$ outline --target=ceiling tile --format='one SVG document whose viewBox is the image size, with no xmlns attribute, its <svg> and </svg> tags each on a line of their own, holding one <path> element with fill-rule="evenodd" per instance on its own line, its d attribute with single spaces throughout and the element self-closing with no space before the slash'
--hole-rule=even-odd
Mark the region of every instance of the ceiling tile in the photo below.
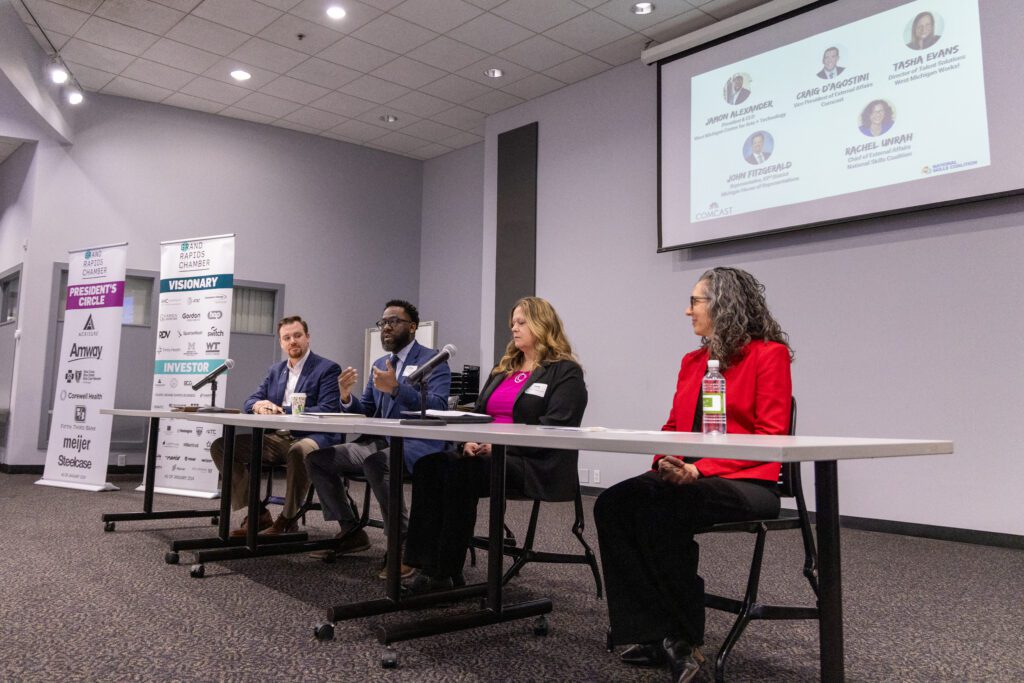
<svg viewBox="0 0 1024 683">
<path fill-rule="evenodd" d="M 631 11 L 632 3 L 621 0 L 609 0 L 595 9 L 597 12 L 633 30 L 638 31 L 662 22 L 681 14 L 696 11 L 691 3 L 686 0 L 657 0 L 654 12 L 644 15 L 638 15 Z"/>
<path fill-rule="evenodd" d="M 509 0 L 493 10 L 494 13 L 538 33 L 545 31 L 586 11 L 586 9 L 572 0 Z"/>
<path fill-rule="evenodd" d="M 58 4 L 83 12 L 90 14 L 92 13 L 102 4 L 103 0 L 53 0 Z M 33 3 L 29 3 L 30 7 Z"/>
<path fill-rule="evenodd" d="M 491 10 L 506 1 L 504 0 L 466 0 L 470 3 L 485 10 Z"/>
<path fill-rule="evenodd" d="M 390 132 L 402 129 L 407 126 L 423 119 L 412 114 L 397 110 L 390 105 L 376 107 L 359 115 L 357 120 L 383 128 Z M 389 122 L 384 119 L 388 116 L 396 117 L 398 120 L 393 122 Z"/>
<path fill-rule="evenodd" d="M 100 91 L 105 94 L 116 95 L 135 99 L 158 102 L 173 93 L 167 89 L 118 76 L 116 77 Z"/>
<path fill-rule="evenodd" d="M 234 107 L 229 107 L 219 112 L 222 115 L 253 122 L 269 124 L 273 121 L 275 117 L 268 116 L 254 112 Z"/>
<path fill-rule="evenodd" d="M 665 42 L 715 23 L 715 19 L 702 11 L 685 13 L 642 30 L 643 34 L 659 42 Z"/>
<path fill-rule="evenodd" d="M 592 9 L 596 8 L 605 3 L 605 0 L 574 0 L 578 3 Z M 630 0 L 610 0 L 610 2 L 618 2 L 618 4 L 626 6 L 627 8 L 632 6 L 633 2 Z M 662 2 L 658 2 L 657 7 L 661 7 Z M 685 2 L 685 0 L 675 0 L 678 2 Z"/>
<path fill-rule="evenodd" d="M 431 116 L 430 119 L 463 130 L 470 130 L 483 124 L 486 118 L 486 114 L 461 106 L 457 106 Z"/>
<path fill-rule="evenodd" d="M 568 84 L 585 79 L 611 68 L 608 64 L 585 54 L 544 71 L 547 75 Z"/>
<path fill-rule="evenodd" d="M 441 36 L 426 44 L 408 52 L 407 56 L 417 60 L 447 71 L 456 71 L 487 56 L 486 52 L 454 40 L 445 36 Z"/>
<path fill-rule="evenodd" d="M 287 12 L 300 2 L 300 0 L 258 0 L 263 4 L 268 5 L 276 9 Z"/>
<path fill-rule="evenodd" d="M 343 0 L 343 6 L 346 11 L 346 16 L 340 20 L 333 20 L 325 14 L 326 5 L 325 0 L 303 0 L 299 4 L 292 8 L 289 13 L 318 24 L 333 31 L 343 33 L 349 33 L 357 29 L 381 15 L 381 10 L 370 6 L 364 2 L 358 2 L 354 0 Z"/>
<path fill-rule="evenodd" d="M 319 132 L 329 129 L 345 121 L 345 117 L 332 113 L 309 107 L 305 107 L 288 114 L 285 118 L 287 121 L 306 126 Z"/>
<path fill-rule="evenodd" d="M 360 121 L 350 120 L 333 127 L 330 131 L 354 141 L 363 142 L 375 139 L 387 134 L 391 132 L 386 129 Z"/>
<path fill-rule="evenodd" d="M 352 118 L 364 113 L 375 108 L 377 104 L 352 96 L 338 92 L 333 92 L 311 103 L 314 107 Z"/>
<path fill-rule="evenodd" d="M 424 160 L 445 154 L 453 150 L 452 148 L 436 143 L 431 143 L 413 151 L 413 155 L 417 158 Z"/>
<path fill-rule="evenodd" d="M 451 107 L 451 103 L 445 101 L 422 92 L 414 91 L 390 102 L 389 106 L 420 117 L 429 117 Z"/>
<path fill-rule="evenodd" d="M 461 103 L 490 91 L 492 88 L 468 79 L 452 74 L 420 88 L 422 91 L 454 103 Z"/>
<path fill-rule="evenodd" d="M 532 71 L 520 65 L 496 56 L 492 56 L 484 59 L 459 71 L 457 74 L 492 88 L 501 87 L 532 74 Z M 495 79 L 486 75 L 485 71 L 491 68 L 499 68 L 505 73 L 502 77 Z"/>
<path fill-rule="evenodd" d="M 204 76 L 250 91 L 258 90 L 278 77 L 275 73 L 230 57 L 221 59 L 209 69 L 204 72 Z M 245 81 L 238 81 L 229 75 L 236 69 L 241 69 L 250 73 L 251 78 Z"/>
<path fill-rule="evenodd" d="M 203 73 L 221 59 L 218 55 L 165 38 L 161 38 L 142 55 L 146 59 L 194 73 Z"/>
<path fill-rule="evenodd" d="M 51 41 L 58 51 L 62 50 L 63 46 L 70 40 L 70 36 L 65 35 L 52 30 L 47 30 L 44 34 L 39 28 L 34 25 L 26 25 L 26 27 L 39 45 L 49 53 L 49 44 Z"/>
<path fill-rule="evenodd" d="M 302 104 L 307 104 L 329 93 L 329 89 L 286 76 L 281 76 L 260 89 L 261 92 L 277 97 Z"/>
<path fill-rule="evenodd" d="M 361 76 L 361 72 L 317 58 L 312 58 L 288 72 L 289 76 L 320 86 L 333 90 Z"/>
<path fill-rule="evenodd" d="M 224 108 L 223 104 L 177 92 L 164 99 L 161 103 L 170 105 L 204 112 L 213 114 L 221 112 Z"/>
<path fill-rule="evenodd" d="M 535 36 L 499 53 L 498 55 L 535 71 L 542 71 L 573 58 L 581 54 L 573 49 L 542 35 Z"/>
<path fill-rule="evenodd" d="M 73 37 L 63 48 L 62 55 L 65 59 L 114 74 L 119 73 L 131 63 L 134 58 L 128 54 L 82 41 Z"/>
<path fill-rule="evenodd" d="M 104 71 L 73 62 L 67 60 L 66 64 L 73 74 L 75 78 L 84 89 L 88 91 L 98 91 L 114 78 L 115 74 Z"/>
<path fill-rule="evenodd" d="M 237 107 L 280 118 L 300 108 L 301 105 L 258 92 L 248 94 L 248 95 L 235 103 Z"/>
<path fill-rule="evenodd" d="M 374 140 L 374 145 L 390 150 L 398 152 L 409 152 L 417 148 L 422 147 L 428 142 L 416 137 L 410 136 L 400 132 L 392 132 Z"/>
<path fill-rule="evenodd" d="M 398 54 L 364 42 L 352 37 L 346 37 L 319 53 L 317 57 L 367 73 L 398 57 Z"/>
<path fill-rule="evenodd" d="M 158 40 L 158 36 L 104 19 L 93 16 L 76 32 L 76 38 L 101 46 L 136 55 L 140 55 L 154 43 Z"/>
<path fill-rule="evenodd" d="M 233 104 L 249 93 L 246 89 L 237 86 L 200 76 L 189 83 L 181 89 L 183 93 L 229 105 Z"/>
<path fill-rule="evenodd" d="M 202 0 L 154 0 L 159 4 L 187 13 L 191 12 Z"/>
<path fill-rule="evenodd" d="M 461 0 L 407 0 L 390 11 L 392 14 L 439 33 L 445 33 L 458 26 L 481 14 L 482 10 Z"/>
<path fill-rule="evenodd" d="M 583 52 L 587 52 L 625 37 L 633 33 L 630 29 L 606 17 L 595 12 L 587 12 L 545 32 L 546 36 Z"/>
<path fill-rule="evenodd" d="M 563 87 L 565 84 L 551 77 L 541 74 L 534 74 L 526 78 L 520 80 L 502 89 L 502 91 L 527 100 L 534 98 Z"/>
<path fill-rule="evenodd" d="M 641 52 L 651 40 L 642 34 L 636 33 L 592 51 L 589 55 L 615 66 L 639 60 Z"/>
<path fill-rule="evenodd" d="M 188 15 L 166 34 L 167 38 L 223 56 L 228 54 L 248 40 L 249 36 L 243 33 L 197 17 L 192 15 Z"/>
<path fill-rule="evenodd" d="M 204 0 L 191 12 L 195 16 L 253 35 L 265 28 L 280 16 L 282 12 L 252 0 Z"/>
<path fill-rule="evenodd" d="M 409 88 L 369 75 L 365 75 L 339 88 L 340 92 L 380 104 L 386 103 L 410 92 Z"/>
<path fill-rule="evenodd" d="M 272 122 L 271 125 L 282 128 L 284 128 L 311 135 L 315 135 L 319 132 L 317 130 L 301 124 L 292 122 L 282 118 Z"/>
<path fill-rule="evenodd" d="M 259 33 L 259 37 L 277 44 L 312 55 L 328 47 L 341 38 L 338 33 L 313 22 L 286 13 Z M 300 40 L 296 37 L 300 34 L 305 36 Z"/>
<path fill-rule="evenodd" d="M 258 38 L 252 38 L 230 54 L 229 57 L 278 73 L 284 73 L 297 66 L 308 58 L 307 54 Z"/>
<path fill-rule="evenodd" d="M 393 15 L 385 14 L 353 32 L 353 36 L 376 46 L 401 54 L 405 53 L 438 37 L 436 33 Z"/>
<path fill-rule="evenodd" d="M 400 4 L 404 0 L 361 0 L 364 2 L 382 11 L 388 11 Z"/>
<path fill-rule="evenodd" d="M 489 114 L 493 114 L 521 103 L 523 99 L 507 93 L 499 91 L 494 91 L 464 103 L 466 106 Z"/>
<path fill-rule="evenodd" d="M 429 120 L 421 120 L 402 128 L 401 132 L 433 142 L 440 142 L 446 139 L 463 133 L 463 131 Z"/>
<path fill-rule="evenodd" d="M 74 35 L 89 18 L 89 14 L 46 0 L 25 0 L 27 6 L 45 31 L 53 30 L 66 35 Z"/>
<path fill-rule="evenodd" d="M 440 141 L 444 144 L 455 148 L 459 148 L 480 142 L 484 139 L 481 136 L 466 132 L 461 132 L 451 137 Z"/>
<path fill-rule="evenodd" d="M 173 91 L 179 90 L 197 76 L 195 74 L 151 61 L 139 58 L 121 72 L 121 75 L 135 80 L 169 89 Z"/>
<path fill-rule="evenodd" d="M 95 14 L 98 16 L 159 35 L 163 35 L 184 17 L 184 13 L 147 0 L 105 0 Z"/>
<path fill-rule="evenodd" d="M 450 37 L 485 51 L 490 52 L 497 52 L 529 38 L 536 34 L 529 30 L 491 13 L 486 13 L 447 33 Z"/>
<path fill-rule="evenodd" d="M 447 72 L 405 57 L 400 57 L 372 72 L 374 76 L 414 89 L 420 88 L 444 76 Z"/>
</svg>

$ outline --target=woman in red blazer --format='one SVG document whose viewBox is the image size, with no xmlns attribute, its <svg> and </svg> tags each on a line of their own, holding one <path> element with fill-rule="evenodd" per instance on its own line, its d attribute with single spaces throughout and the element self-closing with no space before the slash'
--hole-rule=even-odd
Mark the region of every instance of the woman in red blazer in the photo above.
<svg viewBox="0 0 1024 683">
<path fill-rule="evenodd" d="M 612 642 L 631 645 L 620 658 L 627 664 L 652 665 L 669 664 L 675 683 L 691 681 L 700 670 L 692 650 L 704 642 L 704 582 L 697 573 L 699 550 L 692 532 L 713 523 L 778 516 L 779 502 L 776 486 L 781 465 L 753 461 L 657 456 L 651 471 L 608 488 L 595 503 L 595 517 L 606 584 Z M 792 354 L 786 335 L 767 309 L 763 286 L 751 275 L 739 269 L 718 267 L 704 273 L 694 287 L 686 313 L 702 347 L 683 356 L 671 410 L 663 431 L 701 431 L 701 381 L 710 358 L 719 360 L 726 382 L 727 433 L 787 434 L 792 391 L 790 369 Z"/>
</svg>

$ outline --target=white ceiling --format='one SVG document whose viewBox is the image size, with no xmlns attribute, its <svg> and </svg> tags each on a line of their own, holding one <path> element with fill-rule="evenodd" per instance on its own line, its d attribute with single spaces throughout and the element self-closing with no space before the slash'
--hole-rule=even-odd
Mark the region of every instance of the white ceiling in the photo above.
<svg viewBox="0 0 1024 683">
<path fill-rule="evenodd" d="M 654 0 L 655 12 L 644 17 L 632 13 L 630 0 L 23 0 L 47 35 L 42 36 L 19 1 L 14 3 L 34 36 L 49 52 L 51 40 L 84 90 L 140 99 L 293 129 L 424 160 L 481 141 L 486 116 L 636 59 L 647 43 L 661 43 L 769 1 L 765 0 Z M 348 15 L 339 22 L 326 17 L 327 6 L 342 6 Z M 251 79 L 240 84 L 228 74 L 239 67 L 253 74 Z M 490 79 L 483 72 L 493 67 L 504 69 L 505 77 Z M 381 120 L 388 114 L 398 118 L 393 124 Z"/>
<path fill-rule="evenodd" d="M 22 140 L 0 136 L 0 165 L 17 150 L 23 142 Z"/>
</svg>

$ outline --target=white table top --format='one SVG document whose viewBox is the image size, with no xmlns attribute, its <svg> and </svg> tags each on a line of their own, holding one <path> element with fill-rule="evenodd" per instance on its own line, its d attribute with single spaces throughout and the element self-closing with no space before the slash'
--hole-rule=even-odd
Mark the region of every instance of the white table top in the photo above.
<svg viewBox="0 0 1024 683">
<path fill-rule="evenodd" d="M 104 409 L 103 413 L 117 416 L 191 420 L 199 422 L 271 429 L 363 434 L 454 441 L 473 441 L 507 445 L 630 453 L 659 454 L 775 462 L 792 462 L 949 454 L 953 453 L 953 443 L 949 441 L 808 436 L 733 435 L 711 436 L 687 432 L 670 432 L 596 428 L 573 430 L 517 424 L 457 424 L 442 426 L 423 426 L 401 425 L 398 420 L 357 417 L 324 417 L 277 415 L 273 416 L 230 413 L 194 413 L 144 410 Z"/>
</svg>

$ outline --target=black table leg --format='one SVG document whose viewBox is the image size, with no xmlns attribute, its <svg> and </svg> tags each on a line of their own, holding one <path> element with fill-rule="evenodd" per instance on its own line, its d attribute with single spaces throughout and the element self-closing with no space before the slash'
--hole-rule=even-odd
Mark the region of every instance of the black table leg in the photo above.
<svg viewBox="0 0 1024 683">
<path fill-rule="evenodd" d="M 820 619 L 819 625 L 821 670 L 821 681 L 840 682 L 844 680 L 844 658 L 841 575 L 840 536 L 837 467 L 836 461 L 816 461 L 815 465 L 816 525 L 818 536 L 819 574 L 820 584 L 819 609 Z"/>
<path fill-rule="evenodd" d="M 146 461 L 144 481 L 144 491 L 143 512 L 129 513 L 105 513 L 100 517 L 108 531 L 114 530 L 114 523 L 120 521 L 137 521 L 209 517 L 213 517 L 218 514 L 217 510 L 181 510 L 153 511 L 156 459 L 159 436 L 159 418 L 151 417 L 150 422 L 146 455 Z"/>
</svg>

